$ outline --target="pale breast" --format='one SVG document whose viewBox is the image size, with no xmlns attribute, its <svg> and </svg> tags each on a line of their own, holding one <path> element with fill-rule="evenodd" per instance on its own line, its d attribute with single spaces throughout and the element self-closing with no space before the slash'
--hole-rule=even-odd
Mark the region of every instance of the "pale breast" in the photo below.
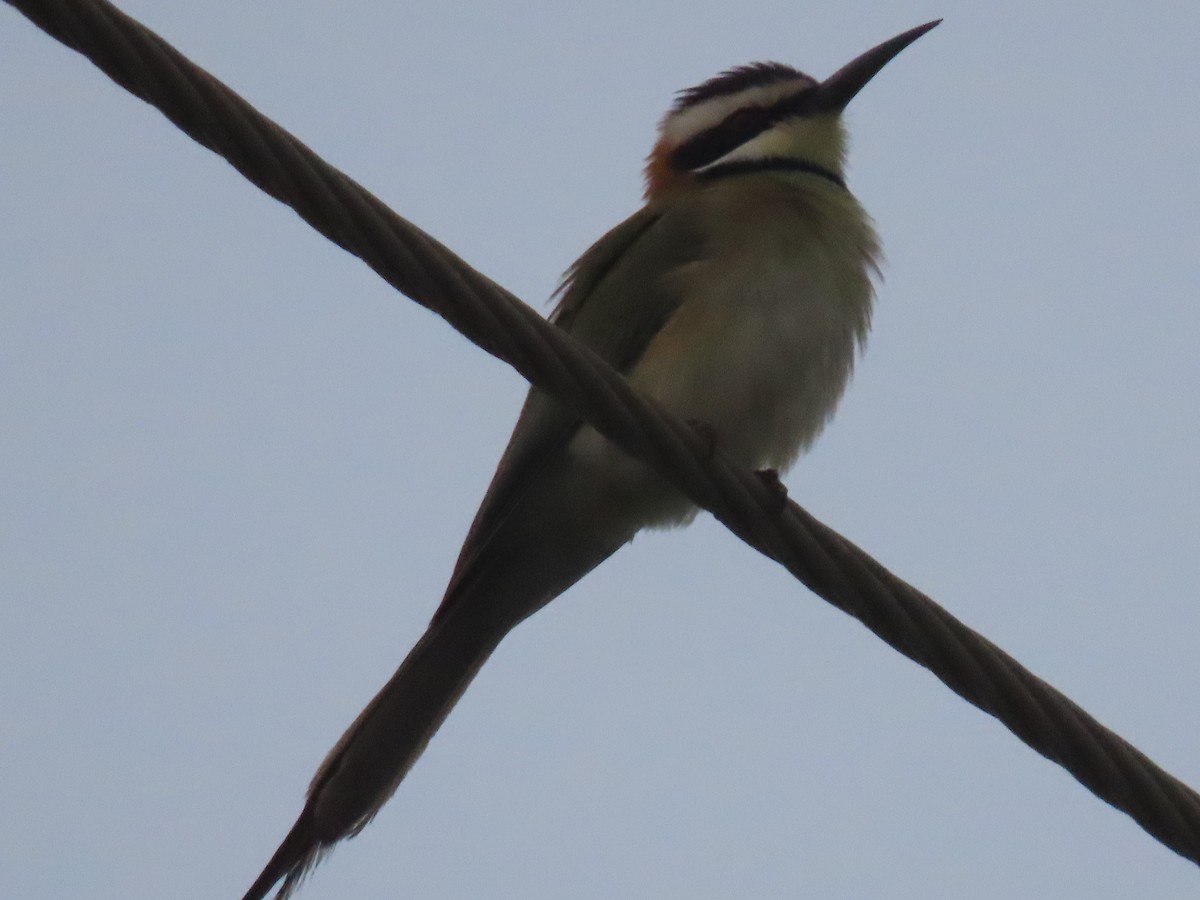
<svg viewBox="0 0 1200 900">
<path fill-rule="evenodd" d="M 744 466 L 783 469 L 814 440 L 829 419 L 850 377 L 856 352 L 869 324 L 872 296 L 871 280 L 877 245 L 865 213 L 850 194 L 824 182 L 793 187 L 766 176 L 754 176 L 718 184 L 688 201 L 711 228 L 701 257 L 665 274 L 684 300 L 629 372 L 629 382 L 681 418 L 705 423 L 715 433 L 719 449 Z M 644 470 L 587 427 L 571 442 L 572 455 L 632 486 L 649 478 Z M 663 516 L 676 519 L 680 511 L 673 508 Z"/>
<path fill-rule="evenodd" d="M 877 245 L 864 212 L 848 193 L 823 183 L 789 187 L 762 176 L 752 184 L 730 182 L 700 198 L 706 220 L 713 222 L 709 252 L 700 260 L 681 267 L 671 274 L 686 300 L 648 348 L 630 374 L 631 382 L 679 416 L 706 422 L 716 432 L 721 449 L 746 466 L 783 468 L 816 437 L 831 415 L 849 379 L 857 348 L 869 324 L 872 295 L 871 276 Z"/>
</svg>

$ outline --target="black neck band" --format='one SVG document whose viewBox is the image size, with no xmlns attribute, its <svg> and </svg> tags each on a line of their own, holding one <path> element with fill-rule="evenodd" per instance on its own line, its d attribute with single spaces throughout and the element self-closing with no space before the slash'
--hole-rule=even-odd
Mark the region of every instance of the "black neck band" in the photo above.
<svg viewBox="0 0 1200 900">
<path fill-rule="evenodd" d="M 794 158 L 781 156 L 744 160 L 736 160 L 712 166 L 695 173 L 695 177 L 702 181 L 712 181 L 737 175 L 779 171 L 796 171 L 816 175 L 843 189 L 847 188 L 844 179 L 833 171 L 811 162 Z"/>
</svg>

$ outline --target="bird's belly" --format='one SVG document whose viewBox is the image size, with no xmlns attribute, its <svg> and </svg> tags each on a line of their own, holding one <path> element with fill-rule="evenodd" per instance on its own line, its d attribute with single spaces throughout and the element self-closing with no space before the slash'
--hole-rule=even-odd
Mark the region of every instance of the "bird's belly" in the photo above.
<svg viewBox="0 0 1200 900">
<path fill-rule="evenodd" d="M 717 448 L 742 466 L 784 468 L 815 439 L 829 418 L 849 378 L 862 319 L 870 303 L 870 286 L 864 275 L 847 278 L 832 268 L 800 259 L 774 269 L 774 277 L 725 269 L 726 279 L 703 281 L 652 341 L 629 375 L 630 383 L 677 416 L 703 424 L 715 434 Z M 691 508 L 676 493 L 661 491 L 661 482 L 587 426 L 573 440 L 570 452 L 613 485 L 644 493 L 653 510 L 646 516 L 654 525 L 686 520 Z M 732 285 L 755 284 L 753 290 L 724 290 L 722 281 Z"/>
</svg>

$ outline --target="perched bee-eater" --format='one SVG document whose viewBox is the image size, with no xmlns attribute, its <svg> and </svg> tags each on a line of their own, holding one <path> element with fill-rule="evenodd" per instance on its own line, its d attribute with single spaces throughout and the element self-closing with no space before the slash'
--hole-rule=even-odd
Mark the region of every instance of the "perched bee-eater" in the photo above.
<svg viewBox="0 0 1200 900">
<path fill-rule="evenodd" d="M 931 22 L 898 35 L 868 51 L 822 82 L 779 62 L 736 67 L 681 93 L 663 119 L 646 168 L 645 206 L 599 239 L 568 271 L 552 320 L 621 371 L 633 386 L 679 417 L 700 424 L 723 454 L 746 467 L 782 470 L 815 439 L 834 411 L 869 327 L 879 246 L 869 218 L 845 184 L 843 108 L 884 65 L 938 22 Z M 326 849 L 361 830 L 387 801 L 504 635 L 626 544 L 641 528 L 684 524 L 694 516 L 695 506 L 648 467 L 615 447 L 559 402 L 531 389 L 506 450 L 463 545 L 444 597 L 425 632 L 394 674 L 329 752 L 316 773 L 299 818 L 243 900 L 262 900 L 281 878 L 280 899 L 287 896 Z"/>
</svg>

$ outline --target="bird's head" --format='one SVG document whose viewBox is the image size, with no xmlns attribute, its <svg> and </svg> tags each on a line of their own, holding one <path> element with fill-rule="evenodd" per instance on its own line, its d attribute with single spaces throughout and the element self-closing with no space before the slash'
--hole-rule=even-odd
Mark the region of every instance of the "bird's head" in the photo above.
<svg viewBox="0 0 1200 900">
<path fill-rule="evenodd" d="M 898 53 L 941 21 L 936 20 L 905 32 L 867 51 L 822 82 L 783 63 L 756 63 L 731 69 L 680 93 L 660 124 L 658 139 L 646 163 L 646 197 L 651 200 L 727 171 L 790 166 L 809 167 L 838 181 L 843 177 L 846 140 L 840 115 L 853 96 Z"/>
</svg>

